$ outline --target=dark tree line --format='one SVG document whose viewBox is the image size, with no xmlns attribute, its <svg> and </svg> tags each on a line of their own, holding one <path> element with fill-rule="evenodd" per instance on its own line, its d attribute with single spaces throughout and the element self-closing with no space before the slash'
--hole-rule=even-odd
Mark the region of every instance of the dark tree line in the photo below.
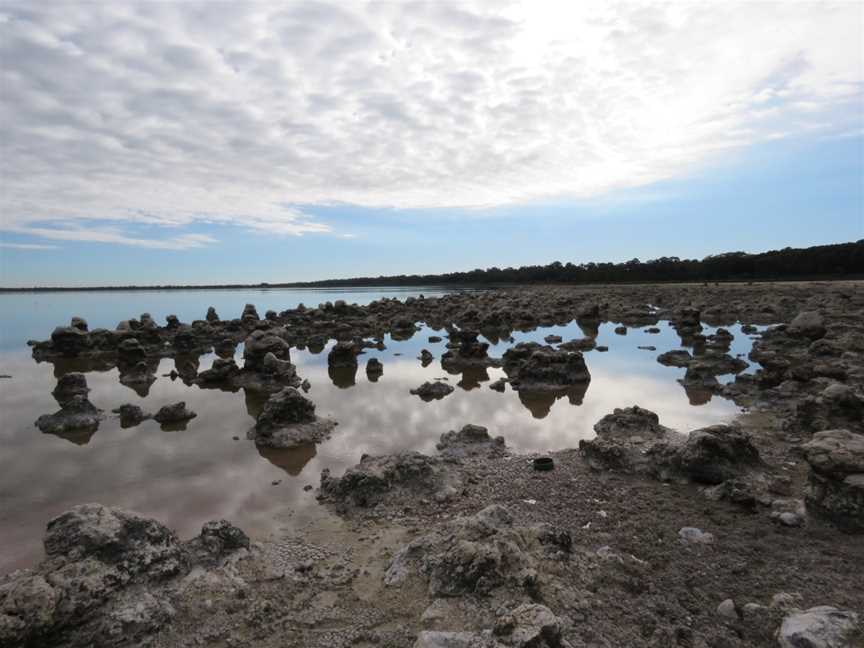
<svg viewBox="0 0 864 648">
<path fill-rule="evenodd" d="M 791 248 L 754 254 L 732 252 L 709 256 L 701 260 L 666 257 L 644 261 L 637 258 L 621 263 L 591 262 L 578 264 L 555 262 L 545 265 L 500 268 L 476 269 L 471 271 L 429 275 L 410 275 L 363 277 L 302 283 L 292 285 L 314 287 L 367 286 L 372 285 L 389 286 L 440 284 L 569 283 L 589 283 L 757 280 L 864 277 L 864 239 L 854 242 L 805 248 Z"/>
<path fill-rule="evenodd" d="M 751 280 L 864 278 L 864 239 L 855 242 L 802 248 L 788 248 L 760 253 L 731 252 L 709 256 L 701 260 L 666 257 L 644 261 L 635 258 L 622 263 L 592 262 L 578 264 L 554 262 L 547 265 L 478 269 L 470 271 L 439 274 L 363 277 L 294 283 L 276 283 L 187 286 L 182 285 L 63 288 L 0 289 L 4 292 L 35 290 L 110 290 L 216 288 L 228 289 L 249 288 L 389 286 L 560 283 L 607 283 L 720 281 Z"/>
</svg>

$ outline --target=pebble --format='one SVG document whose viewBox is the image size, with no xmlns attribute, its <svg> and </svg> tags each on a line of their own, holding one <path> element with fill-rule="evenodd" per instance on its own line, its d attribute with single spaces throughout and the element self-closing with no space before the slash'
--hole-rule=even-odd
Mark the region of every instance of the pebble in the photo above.
<svg viewBox="0 0 864 648">
<path fill-rule="evenodd" d="M 726 599 L 719 604 L 716 610 L 718 615 L 730 619 L 738 619 L 738 614 L 735 607 L 734 601 L 731 599 Z"/>
<path fill-rule="evenodd" d="M 680 541 L 686 544 L 713 544 L 714 540 L 713 534 L 706 532 L 694 527 L 684 527 L 679 530 L 678 534 Z"/>
</svg>

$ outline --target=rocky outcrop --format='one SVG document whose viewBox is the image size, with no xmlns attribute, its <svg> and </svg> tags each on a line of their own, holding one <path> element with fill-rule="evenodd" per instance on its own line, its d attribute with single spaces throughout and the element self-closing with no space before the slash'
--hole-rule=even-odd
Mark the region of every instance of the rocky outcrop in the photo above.
<svg viewBox="0 0 864 648">
<path fill-rule="evenodd" d="M 804 337 L 812 340 L 816 340 L 824 337 L 826 333 L 826 329 L 823 318 L 818 312 L 812 311 L 800 312 L 789 324 L 787 331 L 790 335 L 797 337 Z"/>
<path fill-rule="evenodd" d="M 657 356 L 657 361 L 661 364 L 674 367 L 685 368 L 693 361 L 693 356 L 686 350 L 670 350 L 672 351 L 664 352 Z"/>
<path fill-rule="evenodd" d="M 328 354 L 328 366 L 331 368 L 356 368 L 358 364 L 357 357 L 360 350 L 354 342 L 350 341 L 338 341 L 332 348 Z"/>
<path fill-rule="evenodd" d="M 57 412 L 40 416 L 34 424 L 43 432 L 62 436 L 71 433 L 88 432 L 93 433 L 104 418 L 104 413 L 90 402 L 87 397 L 90 390 L 84 374 L 78 373 L 71 373 L 61 376 L 52 394 L 62 408 Z"/>
<path fill-rule="evenodd" d="M 261 330 L 254 330 L 246 339 L 244 343 L 244 369 L 253 372 L 263 369 L 265 357 L 270 353 L 277 359 L 290 362 L 290 346 L 284 339 L 269 331 Z"/>
<path fill-rule="evenodd" d="M 759 454 L 747 433 L 733 425 L 719 424 L 692 431 L 683 444 L 661 454 L 666 456 L 660 458 L 661 472 L 665 473 L 669 470 L 684 476 L 695 482 L 705 484 L 717 484 L 740 476 L 750 470 L 761 466 Z"/>
<path fill-rule="evenodd" d="M 293 387 L 287 387 L 270 396 L 256 420 L 255 426 L 248 431 L 247 437 L 259 446 L 274 448 L 294 448 L 306 445 L 319 443 L 326 439 L 335 426 L 335 422 L 317 417 L 315 413 L 315 404 Z"/>
<path fill-rule="evenodd" d="M 515 390 L 536 391 L 556 391 L 577 385 L 584 385 L 590 382 L 590 375 L 581 353 L 577 351 L 563 351 L 531 342 L 518 344 L 508 350 L 503 357 L 503 367 L 509 378 L 511 385 Z"/>
<path fill-rule="evenodd" d="M 428 402 L 434 400 L 440 400 L 454 391 L 452 386 L 444 382 L 436 381 L 434 382 L 425 382 L 420 387 L 410 390 L 410 394 L 419 396 L 423 400 Z"/>
<path fill-rule="evenodd" d="M 52 393 L 55 399 L 62 408 L 71 403 L 77 395 L 86 398 L 90 391 L 84 373 L 73 372 L 64 375 L 59 378 L 56 386 Z"/>
<path fill-rule="evenodd" d="M 168 588 L 204 557 L 211 565 L 238 548 L 237 542 L 216 543 L 211 540 L 215 528 L 219 537 L 238 538 L 242 532 L 226 522 L 207 523 L 200 537 L 187 544 L 179 542 L 175 534 L 158 522 L 125 510 L 85 503 L 49 521 L 44 540 L 46 559 L 33 570 L 18 571 L 0 578 L 0 644 L 7 646 L 67 646 L 72 647 L 138 645 L 146 642 L 149 636 L 171 622 L 174 612 Z"/>
<path fill-rule="evenodd" d="M 683 439 L 680 435 L 660 424 L 658 414 L 635 405 L 629 408 L 616 409 L 595 424 L 594 429 L 597 436 L 593 439 L 581 440 L 579 444 L 580 453 L 590 467 L 596 470 L 612 469 L 630 472 L 650 472 L 654 470 L 654 464 L 646 451 L 659 443 L 663 448 L 676 446 Z"/>
<path fill-rule="evenodd" d="M 440 495 L 439 500 L 452 495 L 459 486 L 458 479 L 446 471 L 439 458 L 427 456 L 417 452 L 404 452 L 393 455 L 377 456 L 364 455 L 359 464 L 349 469 L 340 477 L 332 477 L 328 469 L 321 472 L 320 499 L 333 502 L 341 506 L 351 505 L 367 509 L 386 499 L 406 498 L 412 500 L 420 497 Z"/>
<path fill-rule="evenodd" d="M 450 372 L 459 372 L 467 368 L 494 366 L 496 362 L 488 357 L 489 344 L 478 340 L 479 333 L 474 330 L 449 330 L 450 345 L 457 345 L 447 350 L 441 357 L 442 368 Z"/>
<path fill-rule="evenodd" d="M 458 431 L 450 431 L 442 434 L 436 447 L 442 456 L 453 457 L 462 457 L 479 454 L 503 454 L 506 448 L 504 437 L 500 436 L 493 438 L 489 435 L 487 428 L 480 426 L 469 424 L 464 426 Z"/>
<path fill-rule="evenodd" d="M 811 468 L 805 499 L 808 510 L 833 522 L 845 530 L 864 533 L 864 435 L 841 429 L 817 432 L 812 440 L 801 447 Z"/>
<path fill-rule="evenodd" d="M 392 559 L 384 577 L 387 586 L 400 586 L 412 579 L 420 579 L 425 582 L 430 596 L 447 597 L 487 593 L 494 588 L 503 587 L 519 592 L 533 592 L 537 585 L 537 560 L 548 554 L 569 555 L 572 543 L 569 533 L 551 526 L 519 527 L 514 525 L 512 516 L 503 506 L 492 505 L 473 515 L 455 519 L 429 534 L 418 538 L 402 548 Z"/>
<path fill-rule="evenodd" d="M 806 396 L 795 404 L 793 417 L 786 424 L 786 429 L 792 432 L 811 433 L 829 429 L 844 428 L 864 434 L 864 395 L 860 394 L 851 386 L 838 383 L 832 383 L 815 396 Z"/>
</svg>

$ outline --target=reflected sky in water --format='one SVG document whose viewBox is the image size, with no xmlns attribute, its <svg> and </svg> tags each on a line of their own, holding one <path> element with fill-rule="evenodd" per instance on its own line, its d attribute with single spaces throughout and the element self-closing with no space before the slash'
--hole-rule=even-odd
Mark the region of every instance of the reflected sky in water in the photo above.
<svg viewBox="0 0 864 648">
<path fill-rule="evenodd" d="M 503 394 L 489 389 L 488 384 L 505 374 L 497 368 L 450 375 L 439 365 L 445 342 L 429 343 L 428 335 L 444 333 L 426 328 L 404 342 L 385 338 L 386 350 L 367 350 L 355 375 L 329 375 L 325 350 L 317 354 L 291 349 L 299 375 L 310 380 L 318 413 L 340 422 L 329 440 L 317 446 L 288 451 L 259 449 L 245 437 L 264 401 L 255 394 L 203 390 L 162 376 L 176 367 L 174 359 L 161 360 L 155 381 L 145 398 L 119 382 L 117 369 L 87 373 L 91 401 L 109 415 L 96 432 L 64 437 L 41 433 L 32 423 L 41 415 L 59 409 L 50 392 L 56 383 L 54 365 L 33 362 L 21 336 L 44 338 L 54 325 L 67 321 L 71 314 L 89 312 L 66 303 L 64 294 L 60 304 L 52 305 L 50 325 L 40 319 L 36 330 L 15 329 L 18 344 L 0 351 L 0 372 L 14 377 L 0 381 L 0 443 L 0 526 L 4 530 L 0 551 L 0 572 L 27 565 L 41 556 L 41 537 L 47 520 L 76 504 L 93 501 L 129 508 L 160 519 L 188 538 L 198 532 L 202 523 L 213 518 L 230 519 L 256 536 L 275 533 L 323 513 L 306 484 L 317 485 L 322 468 L 338 473 L 357 462 L 363 453 L 380 454 L 409 449 L 432 453 L 440 434 L 470 422 L 488 427 L 493 435 L 503 435 L 515 451 L 532 452 L 573 447 L 593 434 L 593 423 L 615 408 L 637 404 L 657 412 L 664 424 L 682 431 L 734 418 L 738 408 L 717 396 L 696 407 L 677 381 L 685 371 L 656 363 L 658 353 L 680 347 L 680 338 L 665 321 L 656 335 L 632 328 L 625 336 L 614 334 L 615 323 L 602 324 L 597 334 L 597 344 L 609 346 L 609 352 L 588 351 L 585 355 L 592 379 L 584 395 L 525 398 L 508 388 Z M 151 412 L 180 399 L 199 414 L 184 430 L 167 431 L 151 420 L 124 430 L 110 410 L 132 402 Z M 127 304 L 141 301 L 126 294 L 126 303 L 109 317 L 113 322 L 149 309 L 156 317 L 175 311 L 186 321 L 202 316 L 213 295 L 197 296 L 196 314 L 185 314 L 177 303 L 130 309 Z M 440 401 L 425 402 L 408 392 L 426 381 L 444 377 L 458 389 Z M 576 323 L 514 334 L 515 341 L 541 341 L 545 335 L 558 334 L 566 341 L 586 334 Z M 223 308 L 225 317 L 237 314 L 247 301 L 255 302 L 259 311 L 321 301 L 308 298 L 268 305 L 254 295 L 233 295 L 239 307 Z M 369 357 L 378 357 L 384 365 L 384 375 L 370 383 L 363 368 Z M 748 352 L 752 341 L 734 325 L 732 355 Z M 436 357 L 425 369 L 416 357 L 424 347 Z M 511 343 L 496 341 L 489 354 L 498 358 Z M 361 301 L 351 294 L 329 293 L 325 298 Z M 199 370 L 209 369 L 215 355 L 202 356 Z M 638 346 L 656 345 L 657 351 L 638 350 Z M 117 297 L 99 307 L 106 312 Z M 378 290 L 362 302 L 381 296 Z"/>
</svg>

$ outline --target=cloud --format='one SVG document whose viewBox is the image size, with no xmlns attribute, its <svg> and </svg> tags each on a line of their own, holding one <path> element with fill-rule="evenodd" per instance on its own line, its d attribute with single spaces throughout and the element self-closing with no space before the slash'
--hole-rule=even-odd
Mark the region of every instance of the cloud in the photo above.
<svg viewBox="0 0 864 648">
<path fill-rule="evenodd" d="M 160 239 L 154 239 L 131 237 L 124 234 L 118 229 L 102 227 L 86 227 L 77 225 L 68 228 L 12 226 L 7 230 L 20 234 L 53 240 L 88 242 L 107 243 L 155 249 L 176 250 L 182 250 L 202 247 L 207 244 L 216 243 L 216 239 L 206 235 L 196 234 L 186 234 Z M 55 247 L 36 245 L 27 247 L 40 248 Z"/>
<path fill-rule="evenodd" d="M 6 248 L 24 250 L 43 250 L 56 249 L 58 246 L 42 244 L 30 244 L 14 243 L 0 242 L 0 248 Z"/>
<path fill-rule="evenodd" d="M 237 225 L 252 231 L 288 235 L 330 232 L 332 228 L 290 205 L 345 204 L 407 208 L 499 205 L 562 197 L 585 197 L 683 175 L 711 157 L 771 138 L 842 133 L 860 128 L 862 23 L 856 3 L 679 3 L 673 4 L 425 2 L 151 3 L 37 3 L 8 1 L 0 4 L 0 154 L 0 227 L 56 240 L 91 240 L 180 250 L 210 242 L 190 235 L 144 240 L 99 223 L 143 223 L 172 228 L 208 223 Z"/>
</svg>

